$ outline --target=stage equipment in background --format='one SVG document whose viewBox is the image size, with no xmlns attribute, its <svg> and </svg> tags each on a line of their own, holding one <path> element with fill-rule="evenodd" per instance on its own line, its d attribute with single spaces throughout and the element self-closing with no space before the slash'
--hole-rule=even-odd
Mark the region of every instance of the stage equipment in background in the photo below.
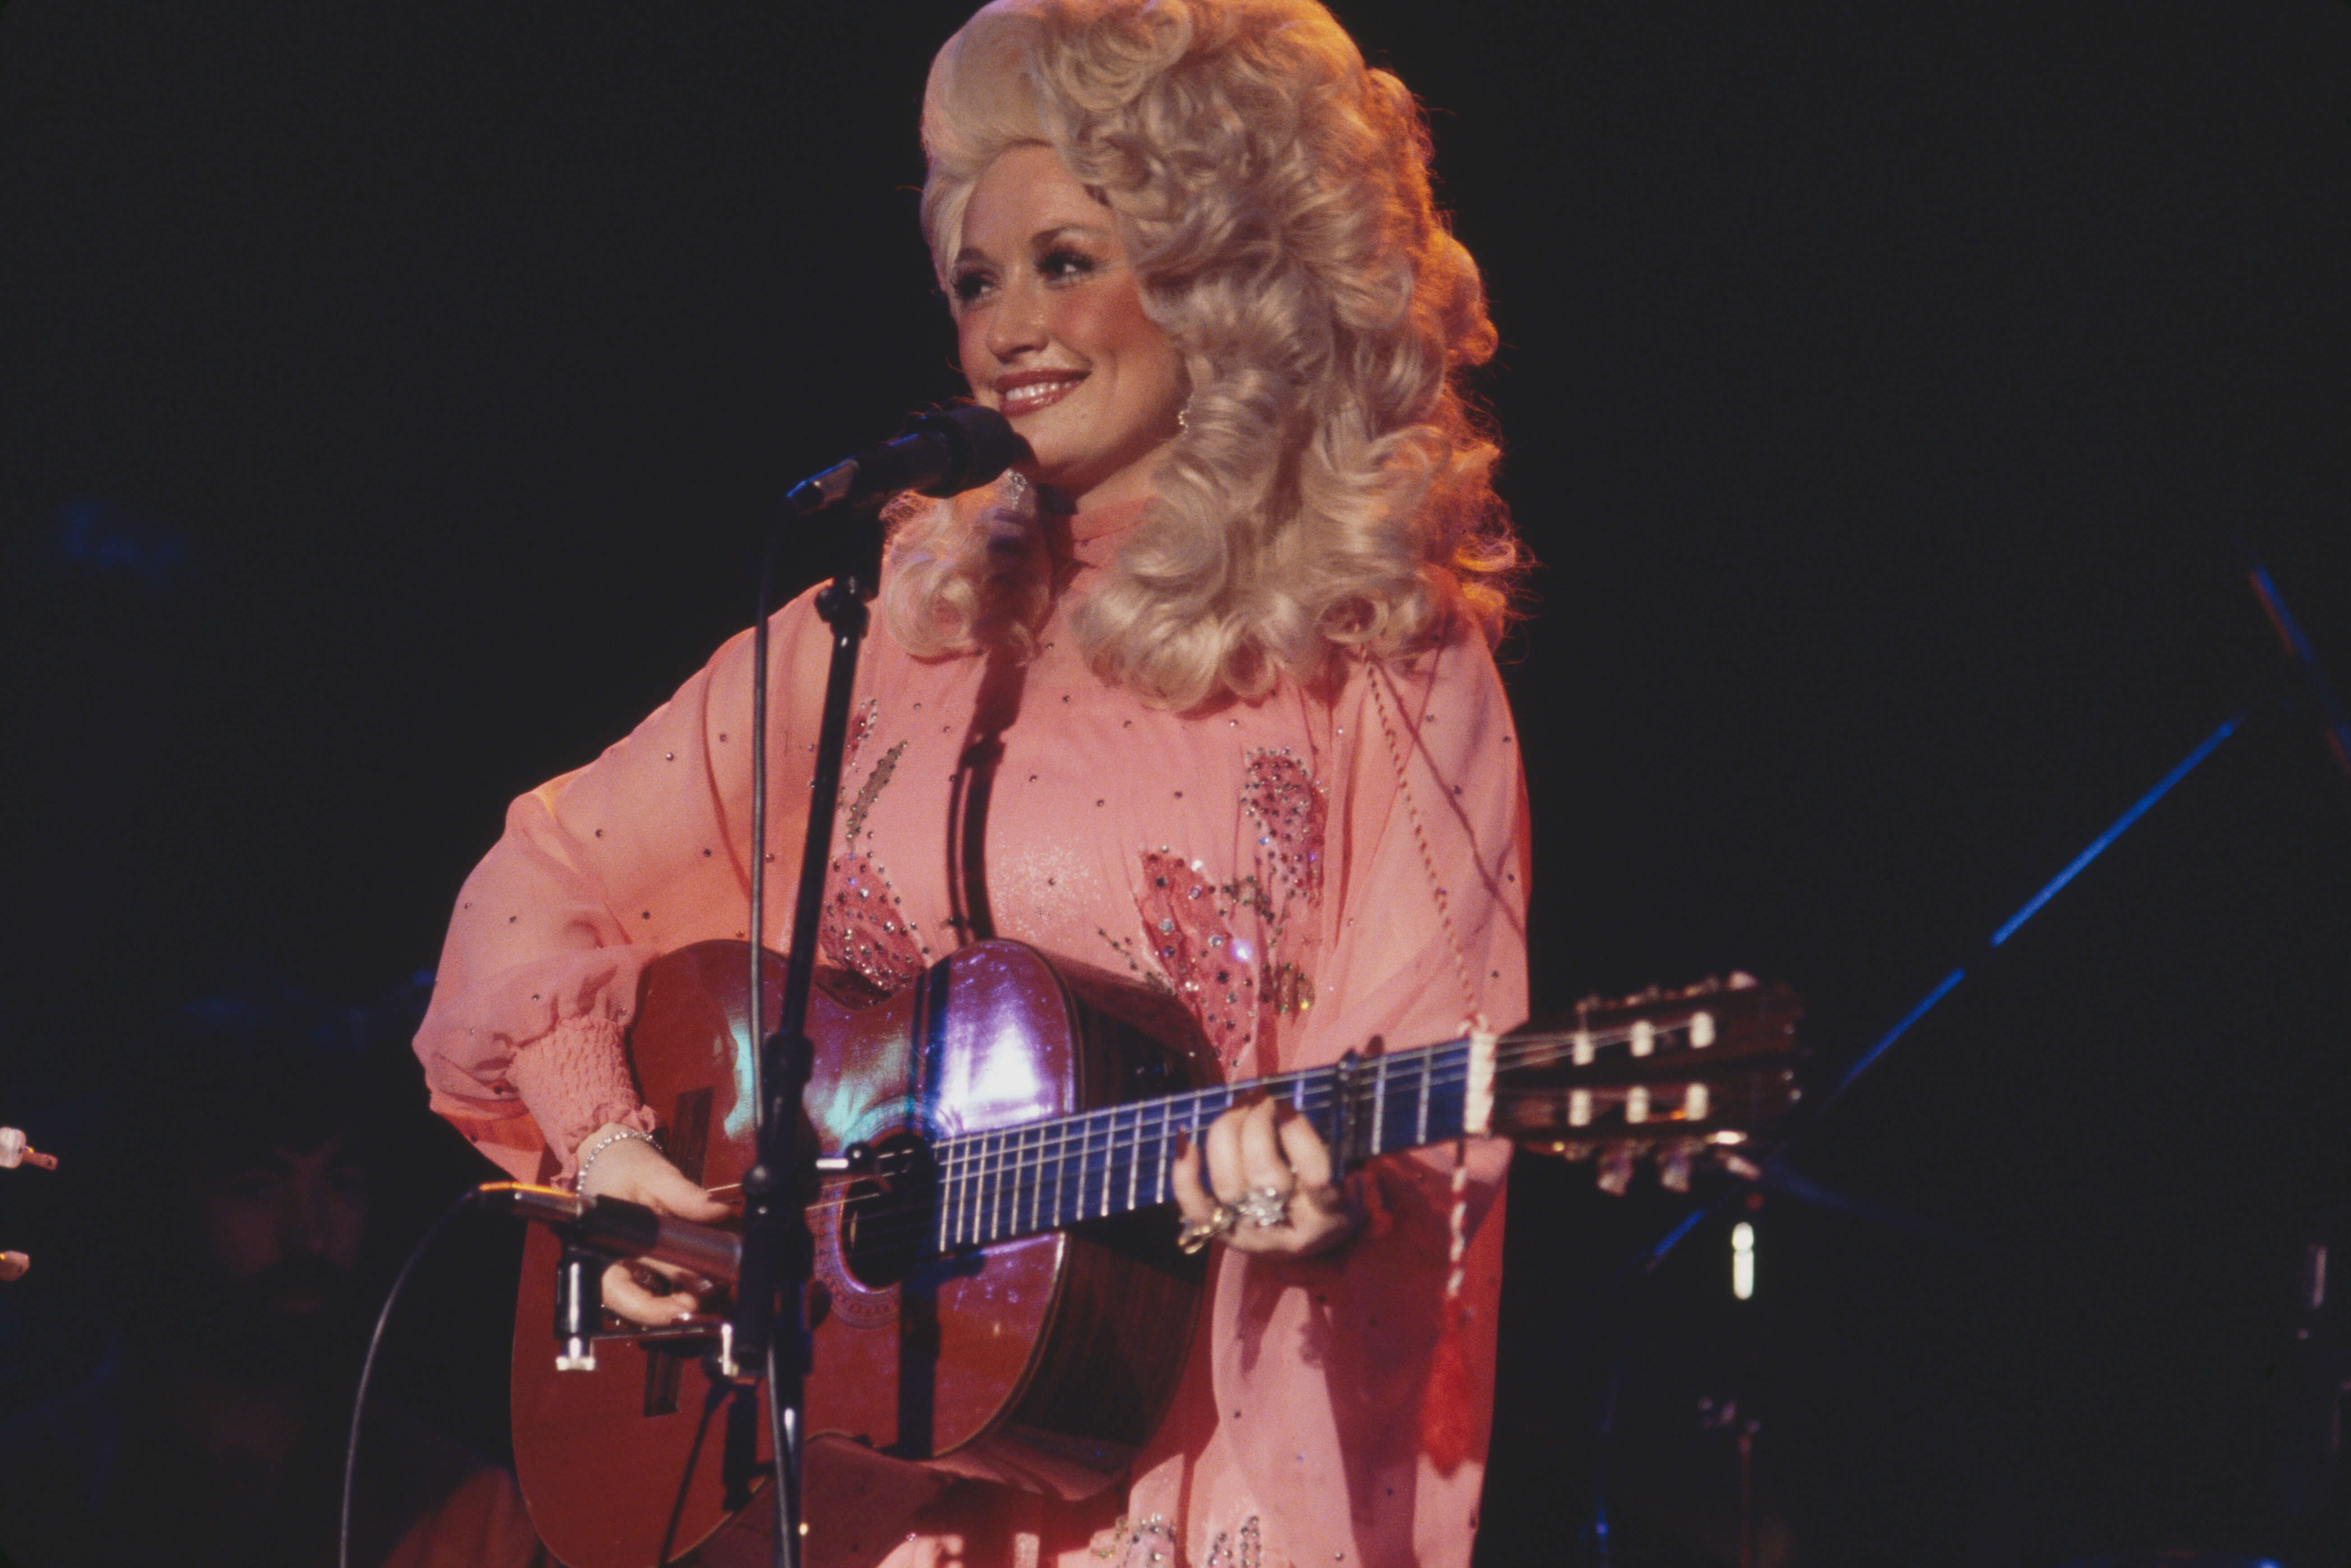
<svg viewBox="0 0 2351 1568">
<path fill-rule="evenodd" d="M 1227 1109 L 1267 1093 L 1295 1104 L 1349 1170 L 1381 1154 L 1483 1133 L 1593 1163 L 1603 1185 L 1619 1190 L 1643 1158 L 1671 1184 L 1710 1164 L 1752 1174 L 1751 1145 L 1792 1103 L 1798 1002 L 1787 989 L 1743 977 L 1582 1008 L 1557 1026 L 1377 1054 L 1247 1083 L 1216 1084 L 1195 1025 L 1172 998 L 1000 940 L 961 948 L 901 995 L 877 1002 L 824 977 L 812 989 L 813 1074 L 799 1101 L 824 1157 L 799 1200 L 813 1239 L 807 1429 L 909 1462 L 1072 1499 L 1095 1493 L 1122 1473 L 1161 1415 L 1191 1331 L 1205 1269 L 1175 1249 L 1168 1171 L 1178 1147 Z M 513 1414 L 517 1476 L 542 1538 L 572 1568 L 648 1568 L 693 1549 L 744 1506 L 701 1456 L 719 1408 L 743 1409 L 725 1364 L 744 1364 L 736 1322 L 717 1313 L 650 1330 L 602 1322 L 571 1281 L 592 1279 L 609 1255 L 648 1252 L 726 1284 L 737 1243 L 722 1228 L 683 1225 L 611 1202 L 500 1183 L 485 1193 L 531 1218 L 515 1334 Z M 757 1154 L 733 1113 L 755 1089 L 737 1066 L 750 1011 L 743 943 L 702 943 L 648 965 L 632 1039 L 639 1085 L 672 1130 L 672 1154 L 689 1177 L 726 1197 Z M 780 988 L 783 961 L 763 954 L 762 985 Z M 697 1399 L 684 1374 L 698 1364 L 710 1380 Z"/>
<path fill-rule="evenodd" d="M 2268 713 L 2314 716 L 2335 768 L 2351 783 L 2351 727 L 2317 654 L 2262 562 L 2241 548 L 2248 582 L 2281 647 L 2282 662 L 2252 685 L 2244 701 L 1990 935 L 1980 952 L 1952 969 L 1855 1059 L 1769 1153 L 1749 1186 L 1731 1187 L 1694 1208 L 1615 1280 L 1612 1292 L 1625 1301 L 1704 1220 L 1744 1210 L 1730 1234 L 1732 1255 L 1729 1293 L 1744 1303 L 1755 1293 L 1756 1232 L 1751 1217 L 1770 1194 L 1924 1234 L 1934 1229 L 1910 1218 L 1830 1190 L 1793 1169 L 1789 1157 L 1856 1082 L 1973 972 L 1981 973 L 2031 919 L 2210 758 Z M 2325 1434 L 2314 1457 L 2307 1446 L 2284 1458 L 2278 1474 L 2289 1514 L 2315 1512 L 2332 1494 L 2341 1460 L 2344 1420 L 2351 1409 L 2351 1355 L 2314 1332 L 2326 1301 L 2326 1247 L 2314 1242 L 2308 1257 L 2297 1368 L 2308 1372 L 2287 1425 Z M 1620 1343 L 1597 1425 L 1603 1458 L 1593 1487 L 1592 1541 L 1599 1568 L 1612 1563 L 1607 1461 L 1627 1365 Z M 1761 1428 L 1750 1402 L 1739 1426 L 1737 1548 L 1740 1568 L 1754 1568 L 1766 1521 L 1759 1518 L 1753 1486 L 1753 1440 Z M 2223 1568 L 2277 1568 L 2266 1561 L 2181 1554 L 2177 1562 Z M 2094 1559 L 2116 1567 L 2149 1559 Z"/>
<path fill-rule="evenodd" d="M 14 1127 L 0 1126 L 0 1168 L 13 1168 L 26 1165 L 54 1170 L 57 1164 L 56 1157 L 35 1149 L 29 1143 L 25 1133 Z M 16 1250 L 0 1250 L 0 1282 L 10 1282 L 22 1278 L 29 1270 L 30 1260 L 26 1253 Z"/>
<path fill-rule="evenodd" d="M 2351 733 L 2314 648 L 2289 611 L 2264 565 L 2248 557 L 2248 580 L 2281 645 L 2284 662 L 2259 683 L 2252 697 L 2194 747 L 1991 935 L 1980 955 L 1954 968 L 1858 1058 L 1807 1113 L 1805 1129 L 1818 1123 L 1850 1088 L 1875 1066 L 1886 1051 L 1968 977 L 1970 965 L 1980 970 L 2030 919 L 2218 749 L 2266 709 L 2296 709 L 2307 702 L 2315 712 L 2331 757 L 2351 782 Z M 1773 1156 L 1775 1167 L 1783 1166 L 1786 1149 L 1801 1140 L 1804 1128 L 1799 1128 Z"/>
<path fill-rule="evenodd" d="M 57 1165 L 56 1156 L 43 1153 L 31 1146 L 25 1133 L 14 1127 L 0 1126 L 0 1168 L 15 1168 L 24 1164 L 45 1169 L 56 1169 Z"/>
</svg>

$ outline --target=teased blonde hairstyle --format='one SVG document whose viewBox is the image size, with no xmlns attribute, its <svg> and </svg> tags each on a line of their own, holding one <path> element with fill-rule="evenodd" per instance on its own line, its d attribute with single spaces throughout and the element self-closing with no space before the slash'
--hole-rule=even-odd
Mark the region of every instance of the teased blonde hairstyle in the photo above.
<svg viewBox="0 0 2351 1568">
<path fill-rule="evenodd" d="M 1489 477 L 1499 451 L 1456 383 L 1461 371 L 1489 360 L 1497 343 L 1476 266 L 1432 201 L 1427 127 L 1415 99 L 1394 74 L 1366 68 L 1354 44 L 1315 0 L 995 0 L 946 43 L 931 68 L 922 125 L 929 168 L 921 211 L 943 287 L 948 286 L 967 200 L 984 169 L 1008 147 L 1044 143 L 1114 212 L 1149 315 L 1171 335 L 1191 380 L 1187 425 L 1155 475 L 1156 501 L 1099 588 L 1077 608 L 1072 628 L 1093 669 L 1149 701 L 1183 709 L 1225 695 L 1260 696 L 1281 671 L 1311 683 L 1347 648 L 1395 653 L 1428 638 L 1458 613 L 1498 637 L 1521 554 Z M 886 612 L 900 641 L 920 654 L 1002 644 L 1024 654 L 1050 600 L 1043 552 L 1014 507 L 965 504 L 901 514 Z"/>
</svg>

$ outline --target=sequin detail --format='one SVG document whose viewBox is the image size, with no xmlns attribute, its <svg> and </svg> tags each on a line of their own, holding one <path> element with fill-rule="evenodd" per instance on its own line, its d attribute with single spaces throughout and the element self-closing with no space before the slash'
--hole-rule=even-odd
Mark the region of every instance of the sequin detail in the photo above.
<svg viewBox="0 0 2351 1568">
<path fill-rule="evenodd" d="M 820 951 L 831 964 L 854 972 L 883 995 L 895 994 L 922 974 L 931 962 L 926 947 L 904 914 L 899 895 L 876 861 L 863 853 L 845 852 L 834 855 L 829 867 L 828 890 L 820 923 Z"/>
<path fill-rule="evenodd" d="M 1122 1515 L 1110 1531 L 1098 1533 L 1090 1548 L 1093 1556 L 1116 1563 L 1119 1568 L 1181 1568 L 1182 1552 L 1173 1526 L 1164 1516 L 1154 1515 L 1136 1522 Z"/>
<path fill-rule="evenodd" d="M 1282 888 L 1311 905 L 1319 904 L 1322 892 L 1327 800 L 1304 765 L 1286 748 L 1255 750 L 1249 755 L 1242 800 L 1259 831 L 1258 841 L 1260 862 Z"/>
<path fill-rule="evenodd" d="M 881 791 L 888 783 L 908 742 L 902 739 L 877 761 L 871 774 L 848 807 L 843 840 L 844 846 L 852 846 L 862 830 L 864 820 Z"/>
<path fill-rule="evenodd" d="M 1254 1039 L 1258 1009 L 1257 953 L 1234 929 L 1235 904 L 1197 868 L 1166 849 L 1145 852 L 1143 858 L 1143 884 L 1136 901 L 1150 956 L 1196 1019 L 1222 1061 L 1233 1063 Z"/>
<path fill-rule="evenodd" d="M 1242 1523 L 1235 1536 L 1229 1538 L 1220 1531 L 1213 1539 L 1203 1568 L 1262 1568 L 1262 1547 L 1259 1517 L 1253 1514 Z"/>
<path fill-rule="evenodd" d="M 828 864 L 828 889 L 820 919 L 820 949 L 830 965 L 852 972 L 883 996 L 903 989 L 928 967 L 932 956 L 903 909 L 902 900 L 878 859 L 855 848 L 870 810 L 891 780 L 907 744 L 903 738 L 877 759 L 852 798 L 846 795 L 847 785 L 879 727 L 879 703 L 870 698 L 855 716 L 845 750 L 842 772 L 845 817 L 841 847 Z"/>
<path fill-rule="evenodd" d="M 1165 984 L 1186 1003 L 1224 1063 L 1236 1066 L 1259 1036 L 1265 1019 L 1304 1011 L 1311 1005 L 1313 988 L 1300 949 L 1321 902 L 1327 804 L 1324 794 L 1302 763 L 1286 747 L 1249 753 L 1240 803 L 1254 830 L 1249 870 L 1221 885 L 1209 877 L 1202 862 L 1187 860 L 1166 847 L 1144 852 L 1136 903 L 1143 927 L 1140 938 L 1123 940 L 1104 930 L 1103 938 L 1144 978 Z"/>
</svg>

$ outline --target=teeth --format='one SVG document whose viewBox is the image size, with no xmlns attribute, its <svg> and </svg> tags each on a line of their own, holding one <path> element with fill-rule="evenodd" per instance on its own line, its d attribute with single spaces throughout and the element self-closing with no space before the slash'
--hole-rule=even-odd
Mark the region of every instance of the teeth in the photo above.
<svg viewBox="0 0 2351 1568">
<path fill-rule="evenodd" d="M 1076 385 L 1082 377 L 1072 377 L 1048 382 L 1032 383 L 1003 394 L 1000 401 L 1008 409 L 1045 401 Z"/>
</svg>

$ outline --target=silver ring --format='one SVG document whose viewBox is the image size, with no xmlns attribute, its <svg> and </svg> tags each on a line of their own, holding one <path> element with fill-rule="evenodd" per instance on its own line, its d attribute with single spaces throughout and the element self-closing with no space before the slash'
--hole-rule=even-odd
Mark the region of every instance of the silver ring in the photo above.
<svg viewBox="0 0 2351 1568">
<path fill-rule="evenodd" d="M 1197 1254 L 1210 1240 L 1226 1234 L 1233 1228 L 1239 1216 L 1236 1207 L 1217 1202 L 1207 1220 L 1186 1221 L 1180 1228 L 1177 1239 L 1179 1249 L 1187 1255 Z"/>
<path fill-rule="evenodd" d="M 1290 1195 L 1270 1186 L 1252 1187 L 1231 1206 L 1237 1216 L 1255 1228 L 1273 1228 L 1288 1227 Z"/>
</svg>

